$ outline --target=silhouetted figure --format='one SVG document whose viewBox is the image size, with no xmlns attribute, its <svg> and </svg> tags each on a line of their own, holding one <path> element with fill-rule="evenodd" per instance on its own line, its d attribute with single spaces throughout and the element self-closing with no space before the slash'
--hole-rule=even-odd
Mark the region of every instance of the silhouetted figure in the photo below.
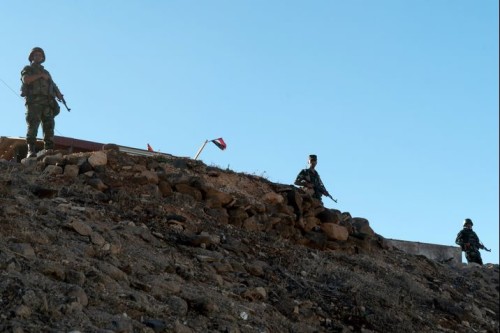
<svg viewBox="0 0 500 333">
<path fill-rule="evenodd" d="M 465 252 L 468 263 L 473 262 L 483 266 L 483 263 L 479 249 L 484 249 L 489 252 L 490 250 L 485 248 L 485 247 L 480 241 L 476 233 L 472 229 L 473 223 L 470 218 L 465 219 L 463 224 L 463 228 L 457 235 L 455 243 L 461 247 L 462 251 Z"/>
</svg>

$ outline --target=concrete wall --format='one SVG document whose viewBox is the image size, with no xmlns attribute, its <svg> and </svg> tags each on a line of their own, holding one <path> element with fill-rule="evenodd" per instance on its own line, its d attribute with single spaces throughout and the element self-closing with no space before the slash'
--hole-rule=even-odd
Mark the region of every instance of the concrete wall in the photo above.
<svg viewBox="0 0 500 333">
<path fill-rule="evenodd" d="M 419 255 L 423 255 L 428 258 L 436 261 L 443 262 L 449 262 L 462 263 L 462 252 L 460 247 L 416 242 L 404 241 L 402 240 L 386 239 L 387 243 L 392 246 L 404 252 L 411 254 Z"/>
</svg>

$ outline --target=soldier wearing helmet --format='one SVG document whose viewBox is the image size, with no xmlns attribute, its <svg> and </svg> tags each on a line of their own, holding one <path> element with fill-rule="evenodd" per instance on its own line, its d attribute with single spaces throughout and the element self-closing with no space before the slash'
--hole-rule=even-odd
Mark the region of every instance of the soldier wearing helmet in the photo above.
<svg viewBox="0 0 500 333">
<path fill-rule="evenodd" d="M 30 65 L 25 66 L 21 72 L 21 79 L 22 83 L 21 92 L 21 96 L 25 97 L 26 115 L 27 130 L 26 139 L 28 147 L 28 157 L 36 157 L 36 152 L 35 145 L 38 131 L 38 127 L 42 124 L 44 144 L 44 149 L 48 150 L 53 148 L 54 144 L 53 142 L 55 123 L 54 117 L 60 113 L 60 108 L 56 100 L 62 101 L 63 96 L 59 89 L 52 79 L 50 73 L 41 65 L 46 59 L 45 53 L 43 49 L 39 47 L 34 47 L 31 51 L 28 58 Z"/>
<path fill-rule="evenodd" d="M 468 226 L 469 224 L 471 228 L 473 225 L 473 223 L 471 219 L 467 218 L 466 218 L 463 223 L 463 226 L 464 228 Z"/>
<path fill-rule="evenodd" d="M 43 58 L 40 62 L 41 63 L 43 63 L 45 60 L 45 54 L 42 48 L 38 47 L 34 47 L 31 51 L 28 58 L 28 59 L 31 64 L 34 60 L 34 56 L 33 58 L 35 52 L 40 52 Z"/>
<path fill-rule="evenodd" d="M 473 224 L 472 219 L 466 218 L 463 223 L 463 228 L 457 235 L 455 243 L 460 246 L 465 253 L 468 264 L 469 263 L 473 262 L 483 266 L 483 263 L 479 249 L 484 249 L 488 251 L 480 241 L 476 233 L 472 229 Z"/>
</svg>

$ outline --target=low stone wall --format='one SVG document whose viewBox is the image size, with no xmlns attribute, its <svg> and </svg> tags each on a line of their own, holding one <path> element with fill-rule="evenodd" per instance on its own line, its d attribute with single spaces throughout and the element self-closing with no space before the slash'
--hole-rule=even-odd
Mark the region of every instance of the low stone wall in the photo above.
<svg viewBox="0 0 500 333">
<path fill-rule="evenodd" d="M 386 239 L 388 244 L 404 252 L 411 254 L 419 255 L 423 255 L 428 258 L 436 261 L 443 262 L 449 262 L 462 263 L 462 256 L 461 249 L 456 246 L 450 246 L 426 243 L 415 242 L 399 240 L 390 239 Z"/>
</svg>

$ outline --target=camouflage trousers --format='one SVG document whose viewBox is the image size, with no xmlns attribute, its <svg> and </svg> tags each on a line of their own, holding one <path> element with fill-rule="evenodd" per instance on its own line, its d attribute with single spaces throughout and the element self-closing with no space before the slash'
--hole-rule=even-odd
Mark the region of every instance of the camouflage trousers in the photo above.
<svg viewBox="0 0 500 333">
<path fill-rule="evenodd" d="M 55 127 L 54 112 L 54 108 L 50 105 L 34 103 L 26 103 L 26 117 L 27 129 L 26 140 L 27 144 L 35 144 L 40 124 L 42 124 L 43 135 L 44 145 L 44 149 L 53 149 L 54 143 L 54 131 Z"/>
<path fill-rule="evenodd" d="M 473 248 L 465 251 L 466 258 L 468 262 L 468 263 L 472 262 L 476 263 L 480 265 L 483 265 L 483 263 L 481 255 L 478 249 Z"/>
</svg>

